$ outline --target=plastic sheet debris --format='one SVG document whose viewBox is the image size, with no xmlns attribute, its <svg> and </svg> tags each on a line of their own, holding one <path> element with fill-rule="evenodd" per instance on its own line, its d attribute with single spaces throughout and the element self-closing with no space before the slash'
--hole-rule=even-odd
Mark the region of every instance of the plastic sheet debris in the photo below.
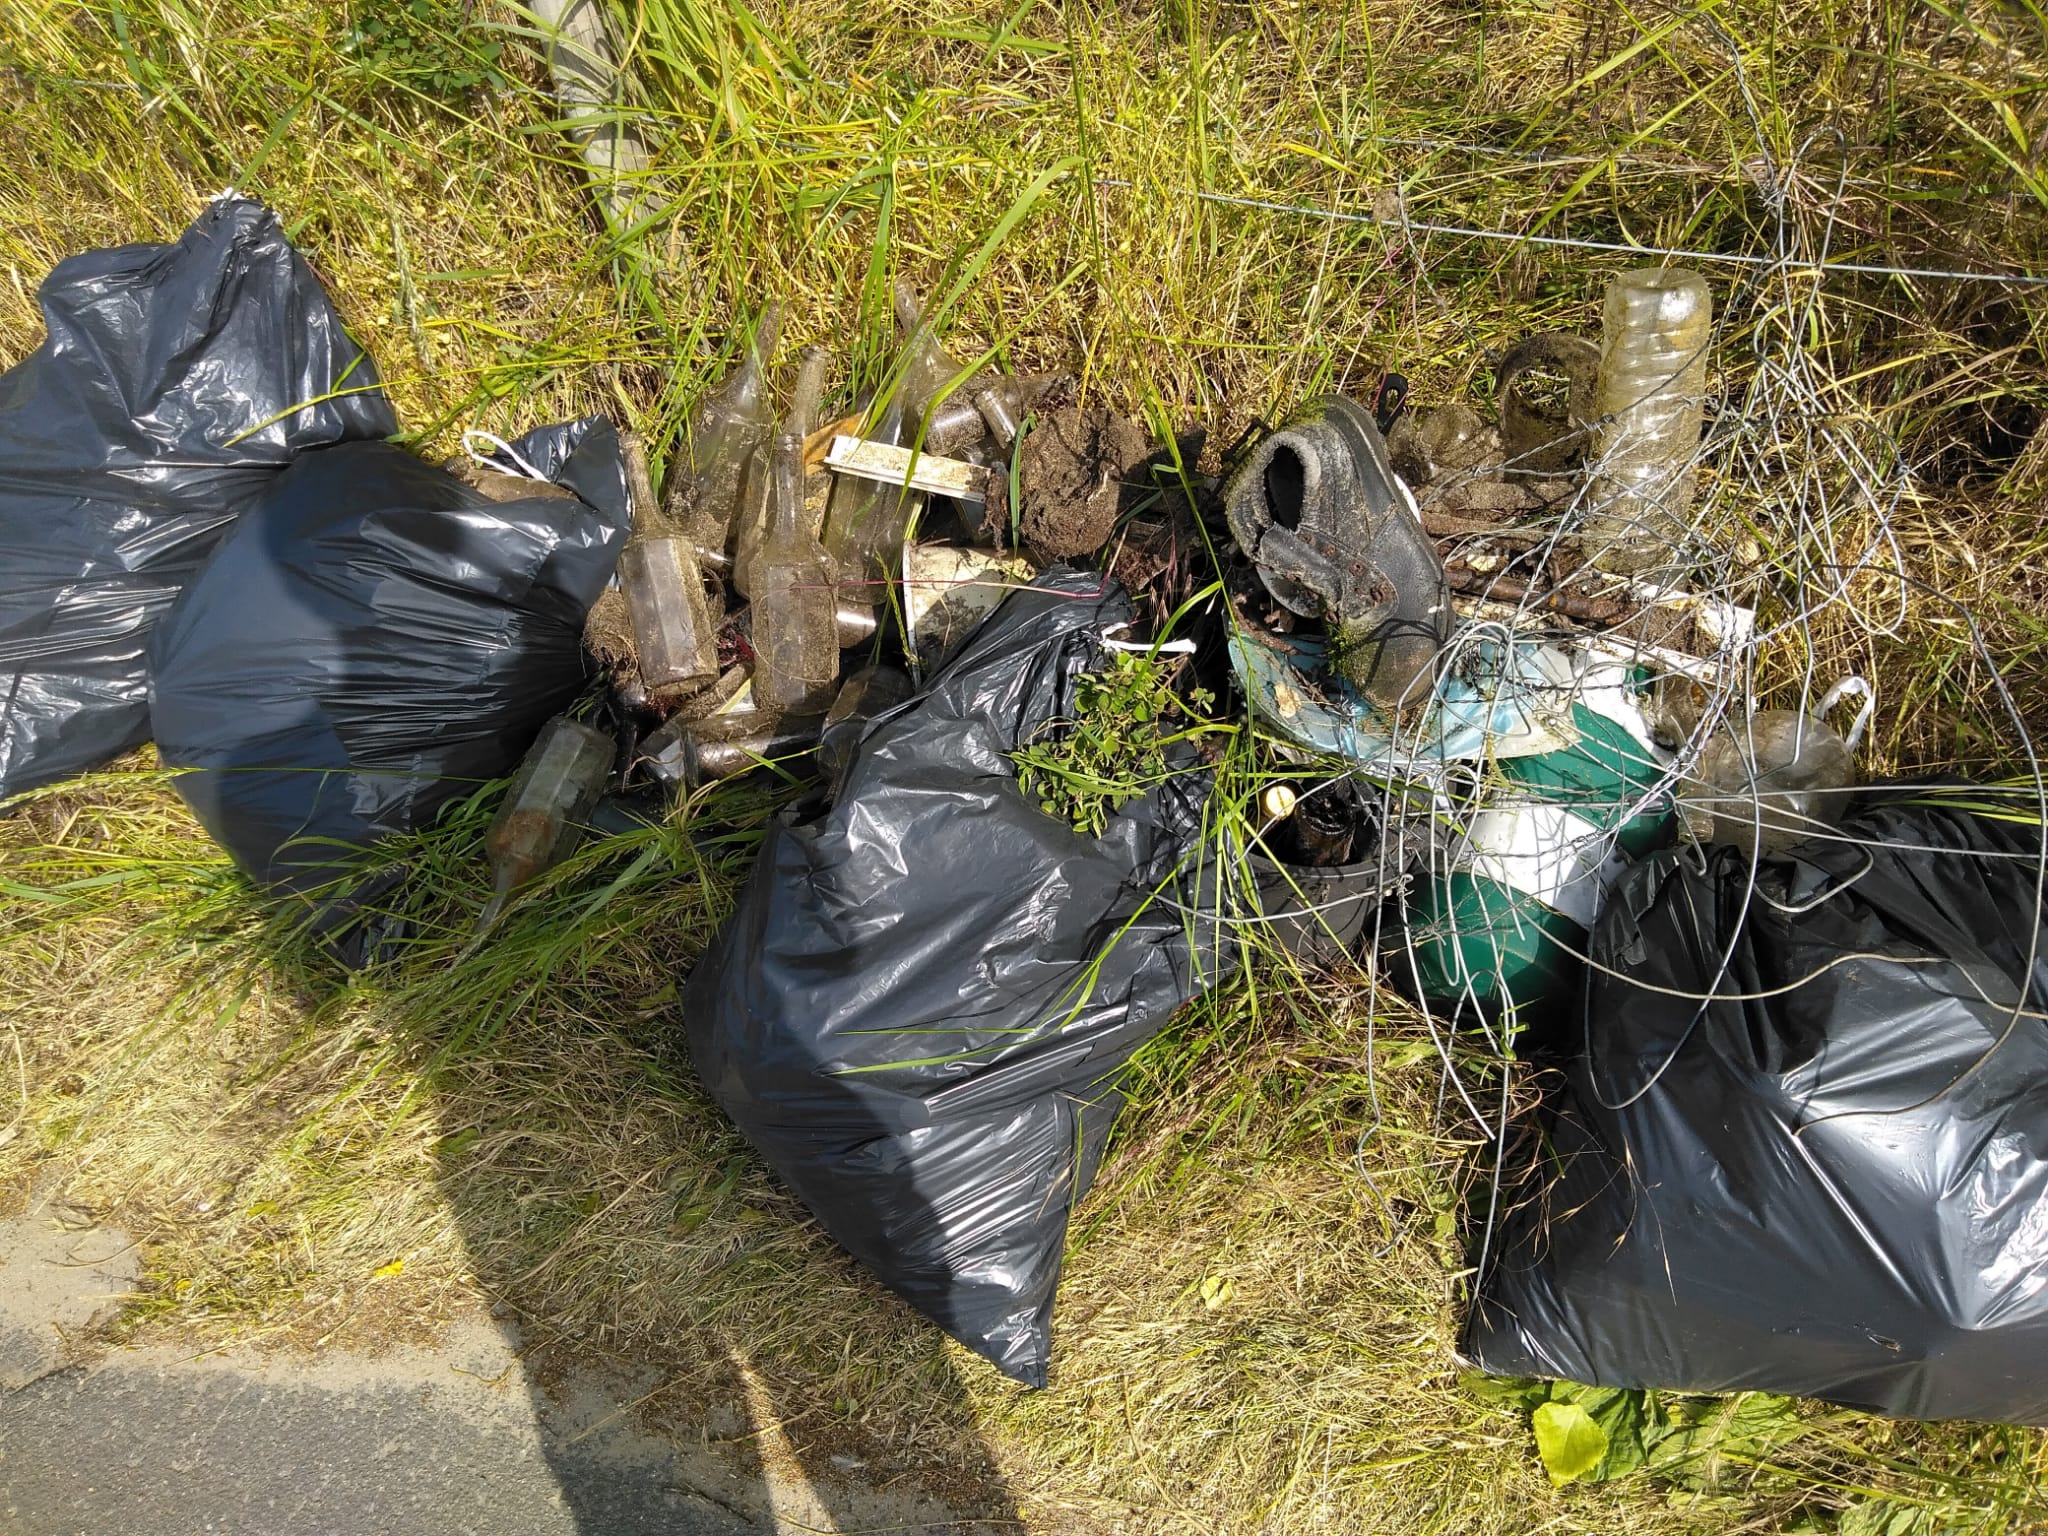
<svg viewBox="0 0 2048 1536">
<path fill-rule="evenodd" d="M 1023 556 L 1002 556 L 988 550 L 922 543 L 906 550 L 903 587 L 904 623 L 913 667 L 927 672 L 943 664 L 1011 590 L 1034 583 L 1037 567 Z"/>
<path fill-rule="evenodd" d="M 369 358 L 353 343 L 315 276 L 286 240 L 275 216 L 253 201 L 229 194 L 211 203 L 174 245 L 129 245 L 70 257 L 52 270 L 38 293 L 48 337 L 37 351 L 0 377 L 0 544 L 8 553 L 0 578 L 0 799 L 97 767 L 148 739 L 148 687 L 144 655 L 150 632 L 234 520 L 295 456 L 312 447 L 391 435 L 398 427 Z"/>
<path fill-rule="evenodd" d="M 445 803 L 509 772 L 549 718 L 568 708 L 587 680 L 580 635 L 587 610 L 610 578 L 628 527 L 627 492 L 617 436 L 608 422 L 596 418 L 531 434 L 515 445 L 520 459 L 578 494 L 495 502 L 401 449 L 383 444 L 348 444 L 304 455 L 251 506 L 156 631 L 150 650 L 152 723 L 165 763 L 190 770 L 174 784 L 208 831 L 261 886 L 303 899 L 344 960 L 364 961 L 385 935 L 373 912 L 381 889 L 337 886 L 343 859 L 382 838 L 425 827 Z"/>
<path fill-rule="evenodd" d="M 1427 697 L 1438 652 L 1450 632 L 1451 614 L 1442 563 L 1424 531 L 1413 499 L 1394 474 L 1376 423 L 1366 409 L 1338 395 L 1315 402 L 1260 442 L 1233 473 L 1223 492 L 1231 531 L 1275 599 L 1294 613 L 1325 619 L 1331 642 L 1329 664 L 1358 692 L 1385 710 Z"/>
<path fill-rule="evenodd" d="M 1069 1213 L 1088 1186 L 1119 1103 L 1117 1072 L 1177 1007 L 1229 969 L 1212 888 L 1198 868 L 1207 775 L 1179 772 L 1114 813 L 1106 835 L 1091 838 L 1043 811 L 1019 790 L 1009 752 L 1070 708 L 1077 680 L 1100 665 L 1102 630 L 1132 616 L 1128 598 L 1093 574 L 1060 573 L 1011 595 L 928 687 L 866 729 L 830 809 L 777 818 L 733 914 L 690 974 L 681 1008 L 697 1073 L 746 1135 L 833 1236 L 924 1316 L 1019 1380 L 1042 1385 L 1050 1350 L 1049 1321 Z"/>
<path fill-rule="evenodd" d="M 1735 849 L 1654 853 L 1630 870 L 1598 926 L 1565 1083 L 1540 1116 L 1546 1154 L 1518 1189 L 1480 1277 L 1463 1348 L 1487 1371 L 1612 1386 L 1801 1394 L 1900 1416 L 2048 1423 L 2048 1043 L 2036 1019 L 2048 1000 L 2048 935 L 2039 924 L 2044 835 L 2031 794 L 2005 814 L 1975 814 L 1991 792 L 1927 787 L 1868 794 L 1836 834 L 1809 840 L 1757 866 Z"/>
</svg>

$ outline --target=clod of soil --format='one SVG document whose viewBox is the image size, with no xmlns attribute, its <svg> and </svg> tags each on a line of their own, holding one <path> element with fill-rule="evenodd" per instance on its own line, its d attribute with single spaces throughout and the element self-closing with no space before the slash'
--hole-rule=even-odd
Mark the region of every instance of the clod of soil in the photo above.
<svg viewBox="0 0 2048 1536">
<path fill-rule="evenodd" d="M 1069 405 L 1056 409 L 1036 425 L 1023 442 L 1019 463 L 1019 487 L 1022 505 L 1019 527 L 1023 541 L 1040 558 L 1050 560 L 1091 555 L 1105 544 L 1114 530 L 1126 486 L 1151 451 L 1150 433 L 1140 420 L 1101 409 Z"/>
<path fill-rule="evenodd" d="M 481 466 L 464 454 L 446 460 L 443 467 L 456 478 L 493 501 L 500 503 L 533 498 L 574 499 L 573 493 L 563 487 L 521 475 L 508 474 Z"/>
<path fill-rule="evenodd" d="M 609 588 L 601 593 L 587 616 L 584 633 L 584 645 L 607 669 L 622 673 L 638 670 L 638 657 L 630 612 L 623 592 L 615 588 Z"/>
</svg>

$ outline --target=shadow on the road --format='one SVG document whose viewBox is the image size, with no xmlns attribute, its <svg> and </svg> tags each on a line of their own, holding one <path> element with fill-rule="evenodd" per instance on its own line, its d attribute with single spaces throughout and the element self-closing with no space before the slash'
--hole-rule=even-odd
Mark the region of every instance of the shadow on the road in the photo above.
<svg viewBox="0 0 2048 1536">
<path fill-rule="evenodd" d="M 662 1513 L 710 1505 L 765 1531 L 1001 1536 L 1024 1528 L 944 1338 L 842 1255 L 750 1152 L 690 1076 L 672 1006 L 651 1016 L 622 1009 L 615 1029 L 514 1025 L 484 1059 L 456 1063 L 438 1079 L 444 1190 L 462 1227 L 472 1269 L 500 1322 L 517 1340 L 546 1458 L 582 1536 L 688 1531 Z M 874 1393 L 896 1406 L 879 1428 L 864 1421 L 863 1404 L 835 1397 L 829 1361 L 858 1356 Z"/>
</svg>

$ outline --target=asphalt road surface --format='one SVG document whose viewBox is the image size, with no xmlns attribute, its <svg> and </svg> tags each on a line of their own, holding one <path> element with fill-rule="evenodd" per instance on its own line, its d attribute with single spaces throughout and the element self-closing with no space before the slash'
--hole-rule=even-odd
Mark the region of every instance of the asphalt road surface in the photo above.
<svg viewBox="0 0 2048 1536">
<path fill-rule="evenodd" d="M 763 1533 L 887 1530 L 901 1536 L 989 1530 L 982 1522 L 957 1522 L 916 1494 L 860 1485 L 858 1461 L 828 1485 L 799 1472 L 738 1468 L 700 1443 L 666 1440 L 643 1427 L 630 1410 L 661 1378 L 625 1379 L 590 1370 L 551 1372 L 545 1391 L 533 1382 L 513 1338 L 482 1315 L 457 1324 L 436 1345 L 367 1357 L 329 1349 L 309 1358 L 246 1352 L 190 1359 L 166 1350 L 108 1350 L 91 1345 L 92 1330 L 130 1294 L 139 1266 L 132 1241 L 112 1229 L 67 1227 L 60 1212 L 41 1209 L 0 1223 L 0 1534 L 19 1536 L 646 1536 L 759 1536 Z M 745 1405 L 724 1405 L 745 1429 Z"/>
</svg>

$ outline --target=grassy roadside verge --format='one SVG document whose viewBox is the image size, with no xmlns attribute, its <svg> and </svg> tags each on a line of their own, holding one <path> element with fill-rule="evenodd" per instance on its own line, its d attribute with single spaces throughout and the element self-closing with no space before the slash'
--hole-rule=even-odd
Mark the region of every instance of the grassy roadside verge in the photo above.
<svg viewBox="0 0 2048 1536">
<path fill-rule="evenodd" d="M 1805 208 L 1847 176 L 1841 248 L 1881 264 L 2041 269 L 2037 30 L 2019 13 L 1745 6 L 1632 18 L 1619 9 L 1173 6 L 1141 11 L 860 7 L 783 17 L 676 2 L 642 7 L 632 57 L 661 139 L 658 304 L 620 298 L 620 253 L 591 220 L 515 22 L 429 4 L 375 35 L 346 7 L 32 4 L 4 24 L 16 150 L 0 173 L 0 357 L 34 344 L 33 283 L 55 258 L 86 245 L 172 235 L 206 194 L 231 181 L 275 203 L 385 370 L 406 421 L 437 451 L 450 421 L 502 431 L 597 407 L 663 433 L 719 361 L 733 308 L 774 292 L 792 300 L 789 339 L 852 338 L 839 383 L 882 366 L 890 270 L 957 295 L 958 350 L 1080 367 L 1093 390 L 1219 447 L 1293 398 L 1402 367 L 1423 399 L 1485 394 L 1491 352 L 1531 327 L 1584 323 L 1614 256 L 1415 231 L 1417 225 L 1747 250 L 1771 217 L 1753 165 L 1760 143 L 1804 175 Z M 1031 1519 L 1105 1530 L 2006 1530 L 2039 1520 L 2040 1437 L 1966 1426 L 1924 1429 L 1808 1409 L 1782 1444 L 1733 1439 L 1691 1475 L 1552 1490 L 1534 1459 L 1523 1410 L 1466 1388 L 1453 1361 L 1462 1186 L 1476 1134 L 1442 1105 L 1441 1063 L 1412 1019 L 1366 1016 L 1358 978 L 1230 993 L 1157 1044 L 1063 1286 L 1057 1385 L 1027 1398 L 944 1350 L 821 1240 L 693 1088 L 673 1047 L 671 967 L 715 921 L 760 805 L 704 806 L 697 827 L 726 827 L 709 860 L 678 828 L 591 853 L 472 967 L 429 947 L 398 973 L 337 990 L 251 908 L 232 873 L 146 769 L 61 793 L 0 826 L 0 992 L 16 1080 L 0 1165 L 13 1188 L 63 1168 L 74 1197 L 145 1236 L 150 1289 L 125 1324 L 137 1336 L 294 1341 L 400 1336 L 481 1295 L 576 1347 L 661 1362 L 676 1416 L 745 1361 L 816 1439 L 909 1467 L 977 1438 Z M 2042 621 L 2032 585 L 2044 302 L 2017 291 L 1873 278 L 1841 282 L 1822 351 L 1858 406 L 1876 412 L 1923 471 L 1907 557 L 1980 606 L 2009 668 L 2037 674 Z M 1879 763 L 1984 768 L 2006 750 L 1979 677 L 1937 613 L 1871 658 L 1896 678 Z M 408 851 L 423 911 L 476 900 L 475 808 Z M 1834 158 L 1796 152 L 1823 120 L 1845 135 Z M 1352 223 L 1257 204 L 1348 210 Z"/>
</svg>

